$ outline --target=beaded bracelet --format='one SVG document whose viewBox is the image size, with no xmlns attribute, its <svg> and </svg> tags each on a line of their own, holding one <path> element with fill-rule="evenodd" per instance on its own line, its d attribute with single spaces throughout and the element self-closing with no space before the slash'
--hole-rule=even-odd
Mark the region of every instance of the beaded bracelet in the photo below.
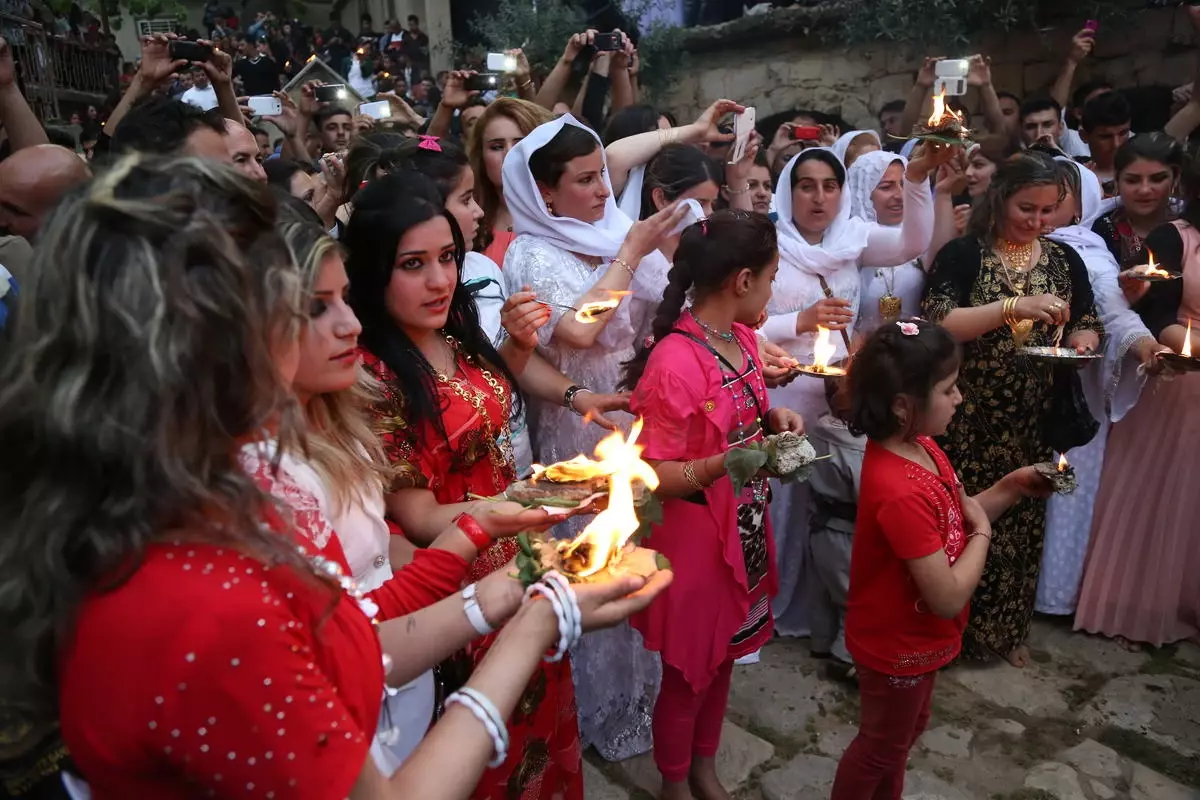
<svg viewBox="0 0 1200 800">
<path fill-rule="evenodd" d="M 447 698 L 444 705 L 447 708 L 456 703 L 468 709 L 483 726 L 492 739 L 494 752 L 494 756 L 488 763 L 488 767 L 495 768 L 504 763 L 507 758 L 509 741 L 507 727 L 493 703 L 485 696 L 473 688 L 464 686 Z"/>
<path fill-rule="evenodd" d="M 620 266 L 626 270 L 632 278 L 636 276 L 636 269 L 621 257 L 615 257 L 612 261 L 612 263 Z"/>
<path fill-rule="evenodd" d="M 698 491 L 702 492 L 707 488 L 697 477 L 695 471 L 696 460 L 685 462 L 683 469 L 683 476 L 692 487 Z"/>
</svg>

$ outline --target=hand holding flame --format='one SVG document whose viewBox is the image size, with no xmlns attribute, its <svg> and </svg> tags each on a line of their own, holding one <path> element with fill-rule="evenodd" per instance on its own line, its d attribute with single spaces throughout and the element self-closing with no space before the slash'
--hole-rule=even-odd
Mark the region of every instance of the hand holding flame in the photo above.
<svg viewBox="0 0 1200 800">
<path fill-rule="evenodd" d="M 547 306 L 537 301 L 536 294 L 526 285 L 521 291 L 510 296 L 503 305 L 500 312 L 501 323 L 510 338 L 524 350 L 533 350 L 538 344 L 538 330 L 551 319 L 551 311 Z"/>
</svg>

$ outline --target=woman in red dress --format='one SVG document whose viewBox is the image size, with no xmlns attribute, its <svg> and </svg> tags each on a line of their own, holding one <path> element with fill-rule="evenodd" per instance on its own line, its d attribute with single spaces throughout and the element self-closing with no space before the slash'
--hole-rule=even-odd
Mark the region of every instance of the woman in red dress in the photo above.
<svg viewBox="0 0 1200 800">
<path fill-rule="evenodd" d="M 504 305 L 509 340 L 498 353 L 481 330 L 472 296 L 459 279 L 465 246 L 459 229 L 428 178 L 411 173 L 382 176 L 356 194 L 355 209 L 344 241 L 349 251 L 350 302 L 361 323 L 365 365 L 383 382 L 386 399 L 379 409 L 378 428 L 397 475 L 387 500 L 389 514 L 409 538 L 422 546 L 460 512 L 482 513 L 489 504 L 474 498 L 499 495 L 516 479 L 509 437 L 509 421 L 514 402 L 519 402 L 514 375 L 534 348 L 536 328 L 547 320 L 543 307 L 515 296 Z M 546 664 L 534 675 L 508 728 L 511 741 L 508 761 L 485 775 L 474 796 L 480 800 L 582 799 L 582 766 L 570 665 L 566 659 L 556 664 Z M 476 580 L 505 567 L 518 551 L 512 539 L 499 541 L 473 561 L 469 576 Z M 475 667 L 488 652 L 492 640 L 485 640 L 467 654 Z M 529 525 L 546 521 L 543 512 L 525 512 Z"/>
<path fill-rule="evenodd" d="M 399 620 L 372 625 L 374 610 L 349 579 L 338 539 L 313 528 L 320 520 L 274 501 L 240 463 L 240 446 L 269 432 L 280 442 L 279 457 L 299 438 L 291 382 L 297 368 L 301 289 L 296 268 L 272 224 L 276 208 L 269 190 L 227 168 L 193 159 L 141 163 L 132 155 L 62 204 L 43 228 L 32 281 L 0 369 L 0 448 L 12 457 L 0 459 L 0 580 L 7 589 L 0 600 L 0 671 L 5 712 L 30 734 L 59 725 L 76 766 L 95 799 L 241 797 L 461 800 L 471 794 L 496 743 L 472 709 L 456 703 L 390 781 L 368 757 L 386 678 L 407 681 L 383 659 L 415 627 L 442 631 L 442 648 L 475 636 L 463 598 L 453 597 Z M 480 601 L 485 620 L 508 623 L 467 685 L 491 701 L 502 727 L 546 649 L 560 639 L 551 603 L 523 602 L 517 585 L 494 604 Z M 575 591 L 585 629 L 617 622 L 646 603 L 664 583 L 647 585 L 637 596 L 607 603 L 641 585 L 635 581 Z M 419 590 L 392 596 L 411 611 L 423 603 Z M 409 671 L 425 671 L 444 654 L 431 647 L 424 663 L 409 663 Z"/>
<path fill-rule="evenodd" d="M 679 570 L 680 578 L 661 601 L 633 620 L 648 648 L 662 654 L 663 678 L 653 717 L 654 759 L 663 778 L 662 800 L 729 797 L 717 779 L 716 760 L 734 660 L 759 650 L 774 631 L 769 604 L 777 586 L 774 545 L 767 513 L 768 492 L 766 479 L 754 479 L 736 495 L 724 463 L 731 448 L 762 440 L 767 430 L 802 432 L 804 423 L 796 413 L 784 408 L 770 409 L 753 325 L 765 310 L 778 264 L 775 227 L 766 216 L 743 211 L 721 211 L 683 231 L 667 288 L 654 320 L 652 349 L 643 348 L 628 366 L 623 382 L 634 388 L 631 410 L 644 418 L 644 457 L 653 462 L 661 481 L 657 494 L 665 498 L 662 524 L 655 527 L 647 545 L 664 553 Z M 682 307 L 690 291 L 695 300 L 686 310 Z"/>
</svg>

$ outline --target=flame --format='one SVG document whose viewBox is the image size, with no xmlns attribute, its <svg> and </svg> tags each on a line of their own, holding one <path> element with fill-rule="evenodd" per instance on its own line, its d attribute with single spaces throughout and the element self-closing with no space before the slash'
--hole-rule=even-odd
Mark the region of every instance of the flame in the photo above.
<svg viewBox="0 0 1200 800">
<path fill-rule="evenodd" d="M 927 122 L 927 127 L 931 129 L 935 129 L 949 123 L 952 120 L 957 121 L 961 126 L 964 120 L 963 115 L 948 107 L 945 102 L 945 87 L 943 86 L 942 91 L 933 96 L 933 112 Z"/>
<path fill-rule="evenodd" d="M 316 56 L 314 53 L 307 58 L 305 64 L 310 63 L 315 60 Z"/>
<path fill-rule="evenodd" d="M 365 53 L 363 48 L 359 48 L 355 51 L 357 55 L 361 56 Z"/>
<path fill-rule="evenodd" d="M 1141 274 L 1148 276 L 1153 276 L 1163 278 L 1169 278 L 1171 273 L 1158 267 L 1154 259 L 1152 252 L 1147 248 L 1148 259 L 1148 264 L 1141 267 Z"/>
<path fill-rule="evenodd" d="M 1069 463 L 1066 458 L 1065 454 L 1060 454 L 1060 458 L 1057 465 L 1057 472 L 1063 472 L 1069 467 Z"/>
<path fill-rule="evenodd" d="M 1192 358 L 1191 338 L 1192 326 L 1192 320 L 1189 318 L 1185 336 L 1185 342 L 1179 354 L 1187 358 Z"/>
<path fill-rule="evenodd" d="M 814 345 L 814 366 L 822 371 L 826 371 L 829 367 L 829 363 L 836 351 L 836 345 L 832 342 L 829 329 L 818 325 L 818 335 Z"/>
<path fill-rule="evenodd" d="M 615 564 L 627 542 L 640 526 L 634 504 L 633 481 L 641 481 L 650 492 L 657 488 L 659 480 L 653 468 L 641 459 L 642 447 L 636 444 L 643 423 L 640 418 L 633 423 L 628 439 L 617 430 L 600 441 L 594 451 L 599 461 L 593 461 L 581 455 L 570 460 L 544 468 L 535 467 L 535 475 L 569 475 L 571 480 L 583 480 L 606 477 L 608 484 L 608 504 L 606 509 L 598 514 L 577 538 L 558 547 L 565 560 L 586 545 L 584 566 L 574 573 L 578 577 L 587 577 Z"/>
<path fill-rule="evenodd" d="M 609 300 L 595 301 L 582 304 L 576 312 L 575 319 L 579 322 L 585 324 L 597 323 L 604 314 L 616 308 L 619 304 L 621 298 L 633 293 L 627 290 L 608 290 Z"/>
</svg>

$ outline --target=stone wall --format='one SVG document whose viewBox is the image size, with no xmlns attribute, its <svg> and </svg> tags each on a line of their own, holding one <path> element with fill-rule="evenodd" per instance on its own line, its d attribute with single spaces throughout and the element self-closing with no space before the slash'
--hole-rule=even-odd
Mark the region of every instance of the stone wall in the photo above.
<svg viewBox="0 0 1200 800">
<path fill-rule="evenodd" d="M 720 27 L 704 31 L 687 45 L 689 71 L 678 80 L 665 106 L 689 119 L 714 100 L 726 97 L 756 107 L 758 118 L 792 108 L 809 108 L 836 113 L 858 127 L 875 127 L 875 111 L 889 100 L 906 98 L 924 56 L 892 44 L 844 49 L 822 44 L 785 16 L 772 23 L 771 19 L 788 11 L 777 11 L 755 24 L 757 35 L 746 35 L 749 20 L 734 22 L 723 46 Z M 1125 23 L 1100 26 L 1095 51 L 1077 72 L 1076 85 L 1090 77 L 1104 77 L 1120 87 L 1160 84 L 1175 86 L 1192 81 L 1197 55 L 1194 31 L 1185 8 L 1141 10 Z M 979 53 L 990 55 L 995 88 L 1023 96 L 1046 90 L 1058 74 L 1072 37 L 1079 25 L 1000 35 L 986 34 L 960 52 L 937 55 L 957 56 Z M 974 91 L 965 99 L 973 111 L 978 109 Z"/>
</svg>

